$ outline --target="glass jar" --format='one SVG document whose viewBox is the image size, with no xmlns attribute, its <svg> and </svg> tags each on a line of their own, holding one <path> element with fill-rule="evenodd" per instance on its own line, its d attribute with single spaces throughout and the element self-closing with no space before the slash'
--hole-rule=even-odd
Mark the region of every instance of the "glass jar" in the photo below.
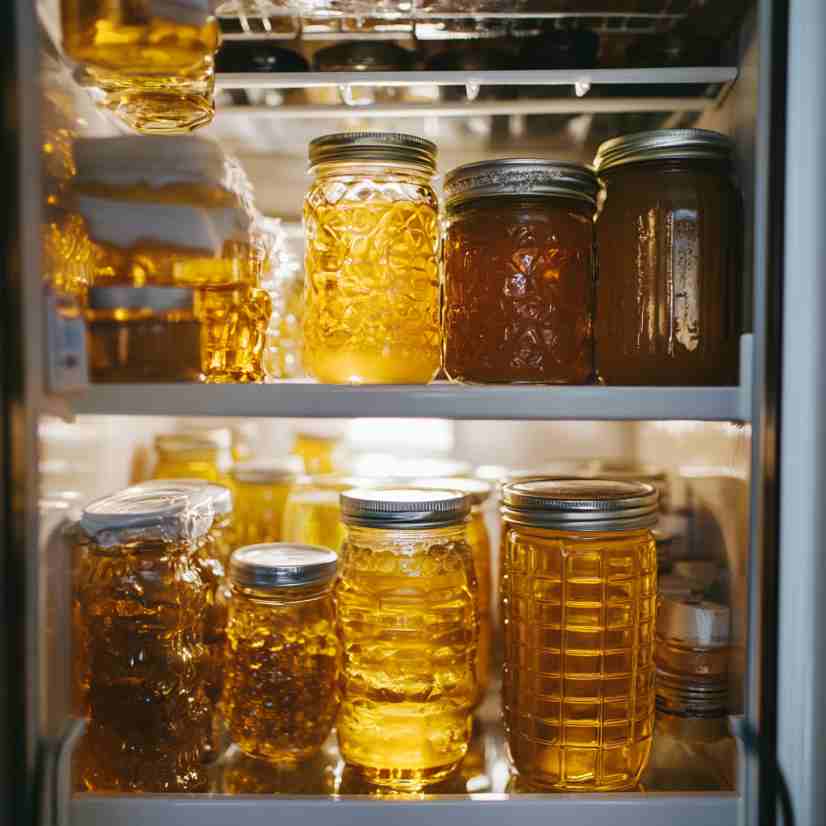
<svg viewBox="0 0 826 826">
<path fill-rule="evenodd" d="M 79 526 L 85 535 L 84 560 L 75 595 L 87 673 L 84 680 L 88 722 L 84 743 L 77 756 L 81 788 L 88 791 L 153 792 L 191 792 L 207 790 L 207 776 L 203 762 L 210 740 L 211 707 L 206 692 L 207 654 L 203 641 L 203 618 L 207 605 L 208 591 L 195 557 L 213 519 L 210 495 L 127 490 L 91 503 L 84 511 Z"/>
<path fill-rule="evenodd" d="M 342 435 L 338 428 L 325 425 L 315 426 L 303 422 L 301 428 L 295 435 L 291 451 L 291 455 L 298 457 L 303 464 L 303 469 L 306 474 L 315 475 L 332 474 L 340 471 L 344 450 Z"/>
<path fill-rule="evenodd" d="M 596 791 L 632 788 L 638 781 L 650 753 L 654 715 L 654 673 L 653 654 L 656 584 L 656 552 L 651 527 L 656 521 L 657 492 L 650 484 L 597 480 L 533 480 L 505 485 L 503 492 L 505 536 L 501 589 L 504 635 L 503 705 L 507 741 L 514 766 L 529 784 L 565 791 Z"/>
<path fill-rule="evenodd" d="M 508 159 L 463 165 L 446 175 L 446 222 L 444 246 L 445 283 L 443 312 L 444 368 L 450 380 L 489 383 L 529 382 L 582 385 L 593 378 L 593 327 L 595 284 L 594 218 L 598 182 L 590 168 L 575 164 L 535 159 Z"/>
<path fill-rule="evenodd" d="M 338 558 L 331 550 L 302 545 L 281 543 L 249 546 L 235 551 L 230 560 L 230 587 L 228 627 L 227 666 L 222 699 L 222 711 L 232 740 L 248 755 L 274 761 L 301 762 L 318 752 L 332 729 L 338 707 L 338 680 L 340 660 L 332 586 Z"/>
<path fill-rule="evenodd" d="M 611 385 L 733 385 L 738 383 L 738 357 L 742 292 L 741 277 L 743 238 L 740 198 L 734 179 L 731 139 L 706 130 L 686 129 L 643 132 L 614 139 L 601 145 L 594 162 L 607 194 L 596 228 L 601 257 L 597 293 L 596 358 L 599 375 Z"/>
<path fill-rule="evenodd" d="M 661 596 L 658 606 L 655 645 L 655 661 L 658 668 L 670 673 L 687 675 L 697 678 L 718 678 L 727 674 L 729 661 L 730 613 L 727 606 L 702 599 L 698 597 L 672 598 Z"/>
<path fill-rule="evenodd" d="M 152 479 L 170 479 L 195 478 L 220 484 L 225 482 L 232 461 L 231 452 L 232 436 L 230 430 L 222 427 L 210 430 L 161 434 L 155 437 L 154 443 L 157 459 L 152 475 Z"/>
<path fill-rule="evenodd" d="M 193 290 L 173 287 L 138 287 L 94 287 L 89 290 L 86 314 L 87 343 L 90 379 L 94 382 L 175 382 L 198 381 L 201 375 L 200 347 L 201 339 L 201 322 L 195 317 Z"/>
<path fill-rule="evenodd" d="M 471 506 L 465 496 L 450 490 L 387 489 L 374 491 L 352 490 L 341 494 L 342 518 L 347 528 L 336 595 L 343 652 L 342 703 L 336 727 L 344 761 L 367 782 L 401 791 L 417 790 L 445 779 L 458 767 L 467 751 L 471 733 L 472 709 L 478 693 L 476 682 L 476 651 L 478 636 L 477 583 L 465 524 Z"/>
<path fill-rule="evenodd" d="M 214 115 L 213 91 L 214 85 L 213 59 L 219 43 L 219 27 L 213 15 L 211 0 L 178 0 L 135 4 L 128 0 L 61 0 L 63 47 L 68 56 L 81 66 L 85 84 L 97 86 L 105 92 L 104 104 L 114 111 L 132 128 L 147 133 L 188 131 L 209 123 Z"/>
<path fill-rule="evenodd" d="M 440 368 L 439 289 L 439 207 L 433 184 L 437 148 L 431 142 L 413 136 L 388 133 L 355 132 L 322 137 L 310 143 L 310 170 L 315 178 L 304 201 L 305 247 L 305 368 L 309 374 L 326 383 L 386 383 L 417 384 L 430 382 Z"/>
<path fill-rule="evenodd" d="M 296 479 L 296 474 L 287 463 L 261 461 L 236 464 L 231 471 L 232 486 L 235 493 L 235 512 L 236 542 L 237 546 L 277 542 L 281 540 L 284 511 L 288 495 Z"/>
<path fill-rule="evenodd" d="M 479 634 L 477 652 L 477 688 L 476 707 L 484 699 L 490 680 L 492 645 L 492 608 L 491 541 L 485 519 L 485 510 L 493 492 L 493 486 L 483 480 L 467 477 L 418 479 L 411 483 L 413 487 L 431 490 L 446 488 L 459 491 L 467 496 L 472 507 L 467 527 L 467 539 L 472 551 L 477 583 L 477 608 L 479 616 Z"/>
</svg>

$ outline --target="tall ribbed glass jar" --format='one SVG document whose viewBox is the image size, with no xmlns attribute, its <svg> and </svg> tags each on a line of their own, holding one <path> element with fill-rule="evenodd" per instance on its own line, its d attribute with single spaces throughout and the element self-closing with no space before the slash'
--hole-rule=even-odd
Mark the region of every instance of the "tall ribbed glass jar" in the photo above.
<svg viewBox="0 0 826 826">
<path fill-rule="evenodd" d="M 390 133 L 357 132 L 325 136 L 310 143 L 310 169 L 314 179 L 304 201 L 305 269 L 304 361 L 307 372 L 322 382 L 351 384 L 370 383 L 428 383 L 440 368 L 440 324 L 439 205 L 433 185 L 437 149 L 431 142 L 414 136 Z"/>
<path fill-rule="evenodd" d="M 230 561 L 230 583 L 226 670 L 221 707 L 231 739 L 248 755 L 274 761 L 294 762 L 308 759 L 320 749 L 333 727 L 339 700 L 338 682 L 340 655 L 332 588 L 337 562 L 336 554 L 328 549 L 289 543 L 251 545 L 234 551 Z"/>
<path fill-rule="evenodd" d="M 466 526 L 470 502 L 456 491 L 388 490 L 354 490 L 341 494 L 342 514 L 347 530 L 336 593 L 339 631 L 343 646 L 342 703 L 337 725 L 340 748 L 346 762 L 367 782 L 400 790 L 417 790 L 445 779 L 458 767 L 467 751 L 471 733 L 471 713 L 476 697 L 476 650 L 478 635 L 477 585 Z"/>
<path fill-rule="evenodd" d="M 503 707 L 507 740 L 512 760 L 524 783 L 567 792 L 630 789 L 637 783 L 650 754 L 655 709 L 653 652 L 656 590 L 656 549 L 651 527 L 656 521 L 657 493 L 650 484 L 599 480 L 532 480 L 505 485 L 503 492 L 504 547 L 501 592 L 504 635 Z"/>
<path fill-rule="evenodd" d="M 235 496 L 235 539 L 238 546 L 277 542 L 281 540 L 284 511 L 288 495 L 296 480 L 296 475 L 288 463 L 257 461 L 237 464 L 231 469 L 231 483 Z"/>
<path fill-rule="evenodd" d="M 87 670 L 82 679 L 88 723 L 86 734 L 76 756 L 76 773 L 81 788 L 88 791 L 151 792 L 192 792 L 208 790 L 204 762 L 211 740 L 212 709 L 207 694 L 208 655 L 203 640 L 203 618 L 207 608 L 208 588 L 195 557 L 213 520 L 210 494 L 178 493 L 127 490 L 91 503 L 84 511 L 79 527 L 85 536 L 84 563 L 76 585 L 76 616 L 80 622 L 80 657 Z"/>
</svg>

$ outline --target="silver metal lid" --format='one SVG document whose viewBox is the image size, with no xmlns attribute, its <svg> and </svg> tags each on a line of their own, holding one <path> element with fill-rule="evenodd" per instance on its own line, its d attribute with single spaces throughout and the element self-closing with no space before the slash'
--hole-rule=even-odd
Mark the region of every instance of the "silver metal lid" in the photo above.
<svg viewBox="0 0 826 826">
<path fill-rule="evenodd" d="M 698 647 L 722 647 L 729 644 L 730 634 L 730 611 L 727 606 L 709 601 L 703 601 L 686 598 L 661 597 L 658 604 L 656 625 L 658 635 L 667 639 L 673 639 L 679 642 Z"/>
<path fill-rule="evenodd" d="M 617 166 L 629 163 L 659 159 L 729 159 L 733 150 L 733 142 L 725 135 L 714 131 L 699 129 L 661 129 L 625 135 L 604 142 L 599 146 L 594 162 L 594 166 L 598 173 Z"/>
<path fill-rule="evenodd" d="M 592 479 L 534 479 L 506 484 L 502 491 L 503 503 L 502 514 L 509 522 L 565 530 L 588 531 L 618 531 L 644 528 L 656 525 L 658 493 L 653 486 L 645 483 Z"/>
<path fill-rule="evenodd" d="M 220 516 L 230 514 L 233 510 L 233 500 L 232 491 L 224 485 L 209 482 L 203 479 L 195 478 L 175 478 L 173 479 L 155 479 L 132 486 L 130 490 L 163 491 L 171 493 L 180 492 L 184 494 L 194 491 L 206 491 L 211 498 L 214 514 Z"/>
<path fill-rule="evenodd" d="M 461 523 L 470 512 L 470 501 L 462 492 L 450 489 L 447 480 L 442 490 L 417 490 L 408 488 L 354 489 L 342 493 L 340 499 L 343 523 L 368 527 L 432 527 Z"/>
<path fill-rule="evenodd" d="M 136 287 L 114 286 L 96 286 L 88 291 L 88 307 L 97 310 L 110 310 L 121 309 L 138 310 L 145 309 L 159 312 L 177 310 L 192 310 L 195 293 L 190 288 L 168 287 Z"/>
<path fill-rule="evenodd" d="M 268 461 L 263 460 L 242 463 L 234 465 L 230 472 L 233 479 L 238 482 L 252 484 L 273 484 L 293 482 L 299 475 L 295 466 L 288 461 Z"/>
<path fill-rule="evenodd" d="M 481 506 L 489 499 L 493 492 L 493 485 L 483 479 L 468 477 L 454 477 L 450 478 L 439 477 L 431 478 L 414 479 L 410 484 L 414 487 L 427 490 L 440 490 L 449 489 L 459 491 L 467 496 L 473 506 Z"/>
<path fill-rule="evenodd" d="M 656 673 L 656 709 L 675 715 L 686 717 L 718 717 L 725 713 L 729 698 L 728 674 L 699 677 L 693 677 L 669 672 L 658 667 Z"/>
<path fill-rule="evenodd" d="M 445 177 L 444 187 L 447 209 L 451 208 L 472 199 L 488 197 L 515 196 L 544 196 L 570 198 L 583 201 L 595 209 L 599 183 L 592 169 L 580 164 L 536 158 L 507 158 L 463 165 L 452 170 Z"/>
<path fill-rule="evenodd" d="M 337 554 L 332 550 L 316 546 L 288 543 L 267 543 L 242 547 L 231 554 L 229 565 L 229 574 L 232 581 L 243 586 L 262 588 L 293 587 L 331 581 L 335 575 L 337 568 Z"/>
<path fill-rule="evenodd" d="M 322 163 L 343 161 L 360 162 L 394 162 L 415 165 L 432 174 L 436 169 L 437 146 L 430 141 L 416 136 L 400 133 L 378 132 L 349 132 L 326 135 L 315 139 L 309 145 L 310 168 Z"/>
</svg>

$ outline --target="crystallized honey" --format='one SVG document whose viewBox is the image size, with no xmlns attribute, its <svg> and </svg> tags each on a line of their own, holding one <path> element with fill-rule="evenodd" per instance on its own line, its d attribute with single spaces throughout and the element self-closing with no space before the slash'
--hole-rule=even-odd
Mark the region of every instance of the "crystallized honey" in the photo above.
<svg viewBox="0 0 826 826">
<path fill-rule="evenodd" d="M 230 562 L 231 582 L 227 636 L 227 660 L 221 708 L 231 739 L 248 755 L 275 761 L 302 761 L 317 753 L 332 729 L 338 705 L 339 648 L 332 591 L 337 556 L 326 549 L 284 544 L 248 546 L 236 552 Z"/>
</svg>

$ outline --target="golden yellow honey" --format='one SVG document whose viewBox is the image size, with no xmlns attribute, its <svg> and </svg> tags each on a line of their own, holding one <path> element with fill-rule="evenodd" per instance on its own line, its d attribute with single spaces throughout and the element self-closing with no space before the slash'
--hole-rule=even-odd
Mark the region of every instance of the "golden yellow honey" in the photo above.
<svg viewBox="0 0 826 826">
<path fill-rule="evenodd" d="M 372 528 L 348 524 L 336 594 L 340 631 L 344 651 L 342 704 L 336 728 L 344 760 L 367 782 L 404 791 L 417 790 L 449 777 L 467 753 L 471 732 L 471 711 L 476 698 L 476 647 L 478 635 L 477 584 L 464 521 L 449 526 L 421 528 Z"/>
<path fill-rule="evenodd" d="M 229 431 L 218 429 L 212 431 L 185 432 L 157 435 L 154 442 L 157 459 L 152 475 L 152 479 L 179 479 L 194 478 L 221 484 L 227 484 L 227 474 L 231 461 L 230 445 L 231 437 Z"/>
<path fill-rule="evenodd" d="M 282 539 L 282 526 L 287 498 L 295 481 L 295 475 L 288 465 L 282 463 L 251 462 L 234 465 L 231 472 L 232 486 L 235 500 L 234 521 L 237 547 L 255 544 L 277 542 Z"/>
<path fill-rule="evenodd" d="M 338 464 L 340 459 L 341 439 L 337 435 L 306 432 L 297 432 L 292 447 L 291 454 L 298 457 L 303 463 L 305 473 L 313 476 L 334 473 L 340 470 Z"/>
</svg>

